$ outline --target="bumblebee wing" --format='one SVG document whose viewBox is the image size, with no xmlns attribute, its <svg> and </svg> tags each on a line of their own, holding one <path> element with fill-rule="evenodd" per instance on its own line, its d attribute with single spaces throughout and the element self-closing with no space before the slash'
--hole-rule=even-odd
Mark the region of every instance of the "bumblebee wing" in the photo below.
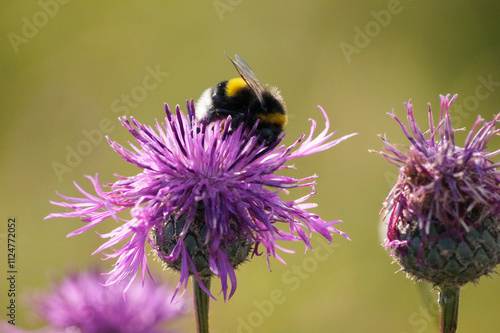
<svg viewBox="0 0 500 333">
<path fill-rule="evenodd" d="M 240 57 L 236 53 L 235 57 L 236 61 L 232 59 L 228 56 L 231 61 L 240 75 L 254 93 L 257 98 L 262 105 L 263 103 L 263 99 L 262 95 L 265 89 L 251 69 L 247 63 Z"/>
</svg>

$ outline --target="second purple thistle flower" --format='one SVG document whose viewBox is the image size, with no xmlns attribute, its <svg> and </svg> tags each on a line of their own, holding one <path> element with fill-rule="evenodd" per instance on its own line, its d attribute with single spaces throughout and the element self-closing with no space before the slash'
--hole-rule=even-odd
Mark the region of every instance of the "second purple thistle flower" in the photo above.
<svg viewBox="0 0 500 333">
<path fill-rule="evenodd" d="M 406 151 L 402 151 L 383 137 L 386 152 L 378 152 L 390 162 L 399 167 L 398 181 L 389 194 L 384 204 L 385 217 L 388 221 L 386 246 L 391 248 L 392 255 L 409 277 L 429 281 L 435 285 L 460 286 L 469 282 L 474 282 L 481 276 L 491 273 L 500 260 L 500 174 L 497 169 L 499 165 L 490 159 L 494 156 L 500 154 L 500 150 L 490 152 L 486 151 L 488 141 L 500 132 L 495 127 L 499 121 L 500 115 L 495 116 L 492 122 L 485 122 L 480 116 L 468 134 L 463 147 L 455 144 L 455 131 L 452 127 L 449 108 L 457 96 L 441 96 L 441 107 L 439 121 L 435 125 L 429 104 L 429 130 L 422 132 L 415 121 L 411 100 L 406 106 L 409 129 L 396 116 L 394 112 L 390 114 L 399 124 L 411 144 Z"/>
<path fill-rule="evenodd" d="M 79 234 L 111 217 L 121 223 L 117 228 L 101 237 L 109 239 L 95 253 L 108 249 L 114 251 L 106 258 L 118 258 L 106 284 L 113 284 L 126 279 L 132 280 L 139 269 L 143 279 L 148 269 L 146 243 L 150 244 L 157 256 L 167 267 L 181 272 L 177 292 L 193 276 L 207 294 L 211 292 L 201 284 L 204 277 L 219 276 L 225 300 L 237 290 L 235 268 L 251 255 L 266 255 L 268 259 L 272 256 L 282 260 L 276 250 L 286 250 L 277 245 L 277 241 L 301 241 L 311 249 L 310 238 L 315 231 L 331 242 L 331 232 L 349 238 L 333 226 L 341 221 L 325 221 L 308 210 L 316 204 L 306 202 L 314 193 L 315 175 L 301 179 L 277 174 L 281 169 L 294 169 L 288 161 L 325 150 L 356 134 L 347 135 L 335 140 L 330 140 L 334 132 L 329 132 L 329 121 L 325 112 L 320 108 L 325 118 L 325 129 L 315 137 L 316 123 L 313 119 L 309 137 L 303 135 L 289 147 L 282 145 L 281 129 L 287 119 L 284 112 L 263 113 L 259 107 L 250 105 L 245 117 L 228 109 L 218 108 L 216 113 L 210 113 L 202 98 L 198 107 L 204 110 L 203 114 L 196 110 L 192 102 L 187 104 L 188 116 L 183 115 L 177 106 L 175 116 L 166 105 L 166 117 L 164 123 L 157 122 L 154 128 L 124 117 L 120 121 L 136 139 L 138 146 L 130 143 L 130 150 L 108 139 L 111 147 L 126 160 L 143 170 L 136 175 L 128 177 L 119 176 L 107 192 L 102 189 L 97 176 L 89 178 L 98 196 L 91 195 L 75 184 L 84 197 L 76 198 L 59 195 L 67 201 L 51 203 L 67 208 L 67 212 L 50 214 L 47 218 L 64 217 L 80 217 L 87 225 L 69 235 Z M 240 89 L 255 89 L 266 103 L 280 102 L 277 90 L 268 96 L 247 65 L 239 58 L 234 63 L 243 78 L 226 81 L 225 91 L 236 94 Z M 279 194 L 298 187 L 309 187 L 311 192 L 302 198 L 286 201 Z M 117 213 L 130 209 L 130 219 L 118 218 Z M 114 250 L 115 245 L 126 240 L 120 249 Z M 196 113 L 205 120 L 199 122 L 194 118 Z M 207 92 L 209 98 L 217 91 Z"/>
</svg>

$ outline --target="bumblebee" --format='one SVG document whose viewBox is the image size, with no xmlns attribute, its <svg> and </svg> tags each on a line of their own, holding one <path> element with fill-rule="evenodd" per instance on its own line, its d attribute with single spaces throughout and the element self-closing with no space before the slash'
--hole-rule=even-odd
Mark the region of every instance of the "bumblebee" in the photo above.
<svg viewBox="0 0 500 333">
<path fill-rule="evenodd" d="M 241 77 L 232 79 L 218 83 L 215 87 L 209 88 L 203 92 L 195 107 L 197 119 L 200 121 L 204 119 L 209 123 L 219 120 L 223 120 L 231 115 L 231 128 L 235 129 L 243 124 L 249 129 L 253 127 L 258 119 L 257 132 L 261 141 L 265 141 L 268 145 L 275 142 L 283 131 L 283 128 L 287 121 L 285 105 L 282 97 L 278 89 L 274 87 L 263 86 L 248 65 L 236 54 L 234 60 L 228 57 L 238 72 Z"/>
</svg>

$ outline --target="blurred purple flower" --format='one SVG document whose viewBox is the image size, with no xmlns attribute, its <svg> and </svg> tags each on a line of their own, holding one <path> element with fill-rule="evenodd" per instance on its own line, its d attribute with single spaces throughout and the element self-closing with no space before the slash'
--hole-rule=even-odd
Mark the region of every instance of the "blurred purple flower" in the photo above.
<svg viewBox="0 0 500 333">
<path fill-rule="evenodd" d="M 118 258 L 114 268 L 109 274 L 108 285 L 133 277 L 139 268 L 144 280 L 147 269 L 146 241 L 155 249 L 159 258 L 166 262 L 168 266 L 180 271 L 180 279 L 176 292 L 187 282 L 190 275 L 194 275 L 206 293 L 211 294 L 201 283 L 200 275 L 215 275 L 220 277 L 225 300 L 227 298 L 228 276 L 231 283 L 230 298 L 236 289 L 235 267 L 245 260 L 253 245 L 253 255 L 260 255 L 259 246 L 263 245 L 267 257 L 273 256 L 283 261 L 276 252 L 278 240 L 302 241 L 311 249 L 309 240 L 313 231 L 319 233 L 331 242 L 331 232 L 348 236 L 333 227 L 338 221 L 326 222 L 307 210 L 316 204 L 304 203 L 314 193 L 315 176 L 299 179 L 275 174 L 278 170 L 294 167 L 285 165 L 288 161 L 328 149 L 355 134 L 348 135 L 336 140 L 328 141 L 334 133 L 328 133 L 329 122 L 325 112 L 320 108 L 326 120 L 326 129 L 315 138 L 316 122 L 312 120 L 311 132 L 306 140 L 303 134 L 291 147 L 279 146 L 283 136 L 270 145 L 260 143 L 255 127 L 249 132 L 244 125 L 232 130 L 230 121 L 207 124 L 195 121 L 193 103 L 187 103 L 188 119 L 176 107 L 176 115 L 172 114 L 167 105 L 165 123 L 156 123 L 155 129 L 140 123 L 131 117 L 119 119 L 136 139 L 139 148 L 131 143 L 132 151 L 108 139 L 111 146 L 127 161 L 144 170 L 133 177 L 116 176 L 120 179 L 111 185 L 111 192 L 104 192 L 99 184 L 97 175 L 93 178 L 88 176 L 95 189 L 97 197 L 88 193 L 75 183 L 84 198 L 60 196 L 69 202 L 50 202 L 68 209 L 66 213 L 52 213 L 45 218 L 66 217 L 80 217 L 87 225 L 67 236 L 80 234 L 110 217 L 125 222 L 114 230 L 100 237 L 110 239 L 93 253 L 113 248 L 114 253 L 106 254 L 108 258 Z M 311 187 L 311 192 L 301 199 L 286 201 L 280 198 L 279 193 L 297 187 Z M 130 208 L 131 220 L 122 220 L 116 214 Z M 113 246 L 128 239 L 120 249 L 114 251 Z M 280 223 L 287 231 L 277 229 Z"/>
<path fill-rule="evenodd" d="M 188 309 L 182 300 L 174 304 L 165 301 L 171 297 L 174 291 L 168 289 L 164 286 L 155 286 L 152 281 L 146 281 L 143 287 L 139 281 L 131 284 L 125 298 L 123 292 L 123 286 L 118 285 L 107 287 L 103 285 L 104 281 L 102 274 L 97 271 L 90 272 L 73 273 L 52 288 L 50 293 L 36 295 L 33 300 L 33 311 L 51 325 L 35 332 L 58 333 L 68 332 L 95 333 L 109 332 L 132 333 L 155 333 L 166 332 L 161 326 L 168 321 L 174 320 L 187 313 Z M 28 332 L 6 323 L 1 323 L 0 328 L 2 332 L 11 333 Z"/>
<path fill-rule="evenodd" d="M 418 126 L 414 118 L 411 100 L 406 105 L 409 129 L 397 118 L 394 112 L 389 115 L 397 121 L 411 144 L 405 154 L 383 137 L 386 152 L 378 152 L 388 161 L 399 168 L 398 181 L 389 194 L 384 204 L 384 208 L 388 223 L 386 246 L 391 248 L 393 256 L 410 277 L 429 281 L 437 285 L 459 285 L 476 280 L 480 276 L 490 273 L 500 260 L 500 173 L 496 169 L 500 164 L 490 161 L 491 157 L 500 154 L 500 150 L 491 152 L 485 151 L 489 140 L 500 132 L 494 127 L 500 121 L 500 115 L 495 116 L 493 121 L 485 123 L 479 115 L 476 122 L 466 138 L 464 147 L 455 145 L 454 129 L 452 128 L 449 108 L 457 96 L 451 98 L 447 95 L 441 96 L 441 111 L 439 121 L 435 127 L 430 106 L 428 107 L 429 130 L 423 133 Z"/>
</svg>

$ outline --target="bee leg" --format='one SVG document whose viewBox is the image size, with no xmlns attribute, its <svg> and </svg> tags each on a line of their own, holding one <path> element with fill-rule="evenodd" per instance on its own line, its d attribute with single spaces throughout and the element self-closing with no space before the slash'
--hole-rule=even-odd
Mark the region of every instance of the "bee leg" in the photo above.
<svg viewBox="0 0 500 333">
<path fill-rule="evenodd" d="M 232 115 L 232 120 L 231 125 L 233 130 L 234 130 L 238 127 L 243 124 L 245 124 L 246 127 L 249 123 L 250 125 L 249 114 L 247 113 L 237 113 Z"/>
</svg>

